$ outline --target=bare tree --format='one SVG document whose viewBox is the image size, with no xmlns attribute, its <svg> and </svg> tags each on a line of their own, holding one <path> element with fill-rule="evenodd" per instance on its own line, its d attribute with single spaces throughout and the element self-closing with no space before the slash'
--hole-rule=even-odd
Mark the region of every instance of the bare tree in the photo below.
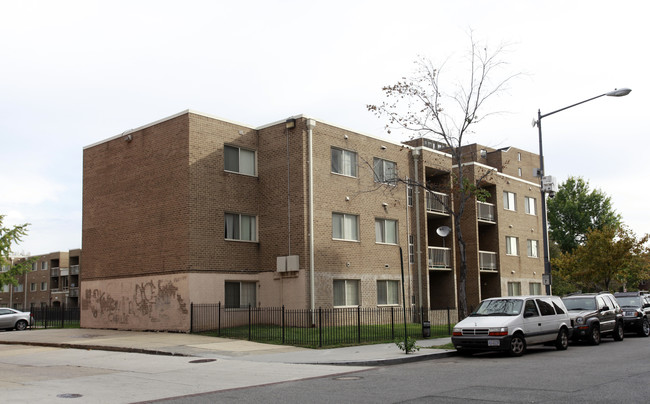
<svg viewBox="0 0 650 404">
<path fill-rule="evenodd" d="M 457 83 L 452 82 L 447 88 L 441 80 L 443 65 L 437 69 L 430 60 L 421 57 L 417 60 L 414 75 L 410 78 L 403 78 L 395 84 L 383 87 L 384 92 L 388 100 L 378 105 L 367 105 L 368 110 L 388 120 L 386 127 L 388 133 L 397 128 L 410 133 L 410 137 L 428 137 L 446 145 L 445 151 L 451 154 L 453 164 L 459 168 L 452 173 L 449 192 L 453 195 L 454 202 L 445 206 L 453 218 L 454 230 L 459 250 L 460 259 L 458 293 L 460 314 L 464 317 L 468 315 L 466 288 L 467 267 L 466 246 L 461 227 L 461 222 L 467 202 L 473 202 L 475 198 L 484 201 L 490 194 L 482 188 L 482 183 L 491 172 L 484 173 L 471 181 L 462 168 L 462 164 L 468 157 L 463 155 L 463 146 L 467 145 L 466 137 L 473 133 L 473 127 L 495 112 L 483 112 L 484 106 L 488 100 L 505 91 L 509 82 L 519 74 L 502 75 L 506 64 L 500 57 L 505 51 L 505 46 L 500 46 L 493 52 L 488 50 L 488 46 L 480 46 L 470 34 L 471 45 L 467 57 L 468 69 L 466 78 Z M 434 186 L 423 181 L 416 183 L 409 179 L 401 179 L 410 185 L 432 191 Z"/>
</svg>

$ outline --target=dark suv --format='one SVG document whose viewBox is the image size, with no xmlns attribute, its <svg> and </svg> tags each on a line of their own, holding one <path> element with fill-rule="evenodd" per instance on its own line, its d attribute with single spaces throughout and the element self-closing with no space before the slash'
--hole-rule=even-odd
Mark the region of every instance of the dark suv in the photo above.
<svg viewBox="0 0 650 404">
<path fill-rule="evenodd" d="M 573 294 L 562 298 L 570 316 L 573 329 L 573 340 L 587 339 L 592 345 L 597 345 L 601 342 L 601 337 L 611 335 L 615 341 L 621 341 L 624 337 L 624 326 L 622 310 L 614 296 L 610 293 L 603 292 L 599 293 L 589 293 Z"/>
<path fill-rule="evenodd" d="M 614 295 L 622 308 L 625 330 L 637 332 L 639 336 L 646 337 L 650 334 L 650 325 L 649 321 L 650 315 L 650 301 L 640 292 L 617 292 Z"/>
</svg>

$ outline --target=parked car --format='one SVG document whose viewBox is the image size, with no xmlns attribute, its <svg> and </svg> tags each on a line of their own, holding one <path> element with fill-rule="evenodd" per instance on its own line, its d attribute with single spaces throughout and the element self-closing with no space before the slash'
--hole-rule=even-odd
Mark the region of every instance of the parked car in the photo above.
<svg viewBox="0 0 650 404">
<path fill-rule="evenodd" d="M 559 351 L 567 349 L 571 332 L 570 319 L 562 300 L 556 296 L 512 296 L 486 299 L 482 301 L 476 310 L 468 317 L 456 324 L 453 330 L 452 342 L 459 353 L 478 351 L 506 351 L 512 356 L 519 356 L 523 354 L 529 345 L 553 343 Z"/>
<path fill-rule="evenodd" d="M 33 315 L 29 312 L 22 312 L 14 309 L 8 308 L 0 308 L 0 329 L 4 329 L 9 330 L 15 329 L 20 331 L 25 330 L 29 325 L 29 327 L 33 326 L 34 322 Z"/>
<path fill-rule="evenodd" d="M 622 341 L 624 337 L 624 324 L 622 311 L 616 299 L 611 293 L 602 292 L 600 293 L 581 293 L 569 295 L 562 298 L 571 318 L 571 323 L 573 327 L 573 341 L 586 340 L 595 345 L 600 344 L 602 336 L 612 336 L 615 341 Z"/>
<path fill-rule="evenodd" d="M 650 301 L 640 292 L 617 292 L 614 295 L 622 309 L 625 330 L 637 332 L 639 336 L 646 337 L 650 336 L 650 324 L 649 320 L 650 316 Z"/>
</svg>

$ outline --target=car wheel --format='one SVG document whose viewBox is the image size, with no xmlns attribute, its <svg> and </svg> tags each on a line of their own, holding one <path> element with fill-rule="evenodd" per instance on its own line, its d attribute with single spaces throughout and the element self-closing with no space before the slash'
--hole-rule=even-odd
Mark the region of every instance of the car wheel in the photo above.
<svg viewBox="0 0 650 404">
<path fill-rule="evenodd" d="M 650 324 L 647 318 L 644 318 L 642 324 L 641 328 L 639 331 L 639 336 L 644 337 L 648 337 L 650 334 Z"/>
<path fill-rule="evenodd" d="M 618 321 L 616 327 L 613 332 L 613 339 L 616 341 L 622 341 L 624 338 L 624 327 L 621 321 Z"/>
<path fill-rule="evenodd" d="M 514 334 L 511 340 L 509 349 L 508 353 L 512 356 L 517 357 L 523 355 L 526 349 L 526 344 L 525 339 L 522 334 Z"/>
<path fill-rule="evenodd" d="M 567 330 L 564 328 L 562 328 L 559 333 L 556 340 L 555 345 L 556 349 L 559 350 L 566 350 L 568 347 L 569 339 Z"/>
<path fill-rule="evenodd" d="M 593 325 L 590 331 L 589 340 L 589 342 L 593 345 L 599 345 L 601 339 L 600 330 L 598 325 Z"/>
<path fill-rule="evenodd" d="M 16 324 L 15 329 L 19 331 L 22 331 L 26 329 L 27 327 L 27 322 L 24 320 L 19 320 Z"/>
</svg>

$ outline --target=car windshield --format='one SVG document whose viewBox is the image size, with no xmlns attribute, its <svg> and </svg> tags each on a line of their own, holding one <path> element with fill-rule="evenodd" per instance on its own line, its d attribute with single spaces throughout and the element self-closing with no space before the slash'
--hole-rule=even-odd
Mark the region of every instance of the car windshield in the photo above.
<svg viewBox="0 0 650 404">
<path fill-rule="evenodd" d="M 584 298 L 571 298 L 563 299 L 563 301 L 568 310 L 596 310 L 596 305 L 594 297 L 586 297 Z"/>
<path fill-rule="evenodd" d="M 627 296 L 625 297 L 616 297 L 617 301 L 618 301 L 620 306 L 637 307 L 642 307 L 641 298 L 637 296 Z"/>
<path fill-rule="evenodd" d="M 483 301 L 471 316 L 515 316 L 519 314 L 523 306 L 523 300 L 519 299 L 496 299 L 494 300 L 487 300 Z"/>
</svg>

